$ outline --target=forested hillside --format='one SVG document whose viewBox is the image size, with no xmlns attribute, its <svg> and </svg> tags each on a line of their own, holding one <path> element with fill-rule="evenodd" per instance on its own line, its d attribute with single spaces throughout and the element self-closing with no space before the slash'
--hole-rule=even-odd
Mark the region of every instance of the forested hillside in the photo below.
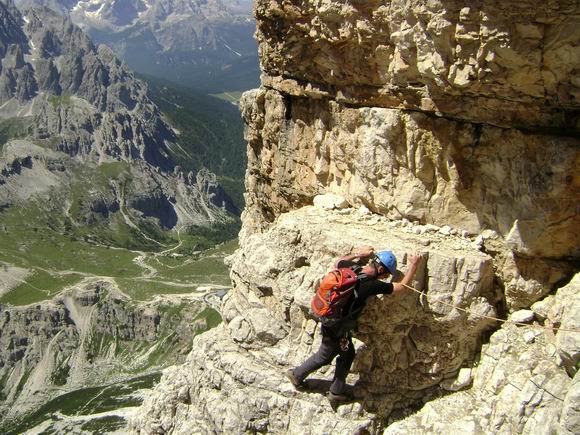
<svg viewBox="0 0 580 435">
<path fill-rule="evenodd" d="M 165 116 L 170 125 L 178 132 L 177 142 L 179 147 L 172 149 L 174 160 L 186 170 L 196 171 L 204 167 L 216 174 L 220 183 L 233 200 L 238 208 L 243 208 L 244 177 L 247 160 L 245 143 L 243 137 L 243 123 L 237 105 L 219 99 L 167 81 L 163 81 L 150 76 L 142 76 L 149 84 L 150 96 Z"/>
</svg>

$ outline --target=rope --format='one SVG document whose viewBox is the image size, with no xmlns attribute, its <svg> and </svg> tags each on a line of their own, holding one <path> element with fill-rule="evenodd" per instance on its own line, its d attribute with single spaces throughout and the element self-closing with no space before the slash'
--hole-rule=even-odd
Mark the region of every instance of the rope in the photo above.
<svg viewBox="0 0 580 435">
<path fill-rule="evenodd" d="M 540 328 L 552 331 L 552 332 L 556 331 L 580 333 L 580 328 L 561 328 L 530 324 L 522 322 L 518 322 L 506 319 L 502 319 L 495 317 L 481 314 L 477 314 L 467 309 L 459 307 L 449 303 L 442 301 L 432 301 L 438 303 L 469 314 L 473 314 L 475 316 L 509 324 L 513 324 L 519 326 L 524 326 Z M 426 296 L 426 294 L 408 285 L 400 283 L 405 287 L 423 296 Z M 538 314 L 534 312 L 535 316 Z"/>
</svg>

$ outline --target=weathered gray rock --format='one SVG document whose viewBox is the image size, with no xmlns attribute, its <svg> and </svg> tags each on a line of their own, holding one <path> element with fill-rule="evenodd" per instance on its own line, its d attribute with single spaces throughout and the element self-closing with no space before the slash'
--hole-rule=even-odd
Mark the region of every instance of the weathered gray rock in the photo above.
<svg viewBox="0 0 580 435">
<path fill-rule="evenodd" d="M 415 110 L 468 120 L 506 126 L 540 126 L 578 129 L 578 83 L 573 73 L 580 60 L 574 48 L 578 41 L 578 3 L 572 0 L 546 3 L 528 0 L 512 4 L 491 0 L 468 5 L 454 0 L 429 1 L 417 0 L 342 2 L 327 0 L 316 2 L 258 0 L 255 6 L 264 84 L 291 95 L 306 95 L 312 98 L 331 98 L 345 103 Z"/>
<path fill-rule="evenodd" d="M 569 372 L 573 375 L 578 371 L 578 364 L 580 361 L 580 329 L 580 316 L 579 309 L 580 301 L 580 275 L 576 274 L 569 284 L 561 288 L 556 295 L 550 296 L 543 301 L 533 305 L 532 310 L 538 312 L 539 316 L 546 320 L 547 325 L 555 327 L 556 337 L 556 343 L 559 354 Z"/>
<path fill-rule="evenodd" d="M 0 36 L 0 119 L 17 125 L 17 137 L 27 138 L 27 142 L 17 141 L 2 146 L 12 148 L 23 146 L 17 158 L 32 159 L 40 147 L 62 152 L 71 157 L 59 156 L 60 162 L 47 164 L 41 159 L 33 161 L 34 167 L 23 175 L 12 167 L 16 160 L 0 159 L 0 197 L 8 204 L 36 196 L 44 198 L 50 187 L 72 184 L 79 171 L 73 171 L 74 162 L 87 165 L 83 172 L 90 173 L 98 165 L 124 161 L 132 181 L 122 188 L 112 179 L 105 193 L 102 188 L 78 207 L 84 212 L 81 224 L 90 225 L 107 218 L 124 206 L 132 212 L 136 221 L 152 219 L 161 227 L 167 229 L 189 225 L 207 225 L 211 222 L 230 222 L 237 209 L 218 183 L 215 175 L 203 169 L 196 174 L 185 174 L 174 165 L 169 148 L 176 139 L 175 133 L 162 119 L 158 109 L 147 96 L 147 86 L 139 81 L 106 46 L 95 47 L 88 37 L 68 19 L 46 8 L 33 8 L 21 13 L 12 6 L 0 2 L 0 21 L 5 27 Z M 25 153 L 36 146 L 33 155 Z"/>
<path fill-rule="evenodd" d="M 146 86 L 134 78 L 133 74 L 104 46 L 95 47 L 87 35 L 65 18 L 46 8 L 35 8 L 25 11 L 17 28 L 26 38 L 24 43 L 11 45 L 16 64 L 22 64 L 3 72 L 17 75 L 16 71 L 26 71 L 30 78 L 30 84 L 18 75 L 14 79 L 20 88 L 13 87 L 12 93 L 0 95 L 0 103 L 16 98 L 34 109 L 28 114 L 36 116 L 36 136 L 41 137 L 51 136 L 61 138 L 57 148 L 71 155 L 84 154 L 107 155 L 119 160 L 143 159 L 157 166 L 165 167 L 169 165 L 165 141 L 174 140 L 173 132 L 161 121 L 158 110 L 148 98 Z M 11 59 L 9 52 L 4 59 L 4 64 Z"/>
<path fill-rule="evenodd" d="M 504 325 L 490 318 L 528 308 L 553 292 L 575 291 L 555 288 L 575 274 L 580 253 L 577 179 L 579 84 L 573 73 L 580 65 L 576 47 L 580 38 L 577 1 L 512 3 L 490 0 L 471 5 L 448 0 L 318 2 L 259 0 L 255 3 L 264 87 L 244 94 L 241 104 L 248 143 L 247 194 L 239 250 L 232 263 L 233 290 L 222 306 L 225 326 L 196 340 L 189 362 L 165 378 L 133 422 L 135 431 L 186 433 L 194 427 L 201 432 L 352 433 L 365 429 L 374 433 L 551 433 L 576 429 L 576 389 L 570 389 L 575 346 L 561 330 L 554 335 L 549 325 L 578 318 L 575 297 L 568 308 L 556 302 L 544 303 L 536 319 L 547 327 Z M 316 392 L 295 392 L 282 376 L 284 369 L 297 364 L 318 346 L 317 324 L 306 315 L 314 282 L 331 266 L 333 259 L 364 243 L 394 250 L 403 266 L 405 251 L 418 250 L 428 253 L 413 285 L 423 292 L 375 299 L 365 310 L 356 335 L 358 352 L 349 381 L 356 385 L 357 401 L 332 412 L 320 394 L 326 390 L 322 382 Z M 341 196 L 351 209 L 310 206 L 319 195 Z M 175 401 L 184 376 L 197 403 Z M 315 375 L 329 381 L 333 371 L 324 369 Z M 470 390 L 448 393 L 470 384 L 469 370 L 474 378 Z"/>
<path fill-rule="evenodd" d="M 580 376 L 576 374 L 569 388 L 565 397 L 560 420 L 559 432 L 566 435 L 578 433 L 580 430 L 580 408 L 578 404 L 580 403 L 580 381 L 579 383 Z"/>
<path fill-rule="evenodd" d="M 314 433 L 322 433 L 332 420 L 338 430 L 351 431 L 361 427 L 373 428 L 376 424 L 370 413 L 387 414 L 395 407 L 420 397 L 444 379 L 455 376 L 463 364 L 472 361 L 480 334 L 494 324 L 481 315 L 494 315 L 495 295 L 490 257 L 470 248 L 469 242 L 462 239 L 441 240 L 435 236 L 418 236 L 390 228 L 388 221 L 375 216 L 362 216 L 356 212 L 307 207 L 281 216 L 267 232 L 245 236 L 242 249 L 232 262 L 234 286 L 221 308 L 225 326 L 217 332 L 199 337 L 187 364 L 178 372 L 189 380 L 190 396 L 198 399 L 190 405 L 177 401 L 167 402 L 167 391 L 176 391 L 172 374 L 166 378 L 158 390 L 145 404 L 145 410 L 133 424 L 146 432 L 162 426 L 164 431 L 183 433 L 191 426 L 236 433 L 262 428 L 275 432 L 296 431 L 316 413 L 317 419 L 308 425 Z M 369 303 L 355 335 L 361 341 L 351 381 L 356 383 L 361 402 L 344 408 L 338 418 L 329 412 L 329 405 L 321 394 L 312 392 L 296 393 L 282 377 L 284 367 L 297 365 L 318 346 L 320 338 L 314 321 L 309 318 L 308 311 L 314 282 L 329 268 L 336 257 L 353 249 L 353 241 L 394 250 L 403 266 L 406 251 L 423 250 L 426 258 L 413 284 L 425 294 L 409 292 L 405 295 L 379 297 Z M 214 407 L 197 407 L 198 402 L 218 404 L 219 414 Z M 470 315 L 444 304 L 470 309 Z M 327 379 L 332 370 L 317 375 Z M 422 242 L 426 239 L 432 240 L 427 249 Z"/>
<path fill-rule="evenodd" d="M 507 305 L 512 310 L 516 310 L 528 307 L 535 302 L 541 299 L 552 291 L 555 285 L 574 273 L 574 266 L 565 261 L 557 261 L 534 257 L 520 256 L 513 253 L 505 253 L 503 260 L 498 259 L 498 264 L 501 264 L 501 273 L 502 280 L 505 284 L 505 292 Z M 494 250 L 498 250 L 497 242 Z"/>
<path fill-rule="evenodd" d="M 534 315 L 533 311 L 529 310 L 520 310 L 515 312 L 510 316 L 510 320 L 514 322 L 521 323 L 529 323 L 534 320 Z"/>
<path fill-rule="evenodd" d="M 147 371 L 163 365 L 181 362 L 191 346 L 192 337 L 198 332 L 192 326 L 192 321 L 205 307 L 204 303 L 181 298 L 160 297 L 148 303 L 137 303 L 129 301 L 111 282 L 89 279 L 76 287 L 63 293 L 52 300 L 23 307 L 0 306 L 0 377 L 3 381 L 0 387 L 0 406 L 3 420 L 21 416 L 64 391 L 68 391 L 128 376 L 134 370 Z M 150 352 L 157 346 L 164 346 L 158 353 L 165 356 L 165 361 L 150 359 Z M 172 315 L 177 311 L 179 316 Z"/>
<path fill-rule="evenodd" d="M 554 337 L 548 332 L 528 327 L 521 328 L 507 325 L 491 336 L 490 343 L 483 346 L 481 359 L 474 370 L 475 374 L 473 386 L 470 390 L 443 397 L 426 404 L 419 412 L 389 426 L 383 434 L 424 433 L 475 434 L 491 431 L 500 434 L 513 434 L 560 433 L 561 424 L 569 425 L 567 430 L 575 431 L 579 429 L 576 410 L 577 400 L 573 382 L 560 365 L 555 349 Z M 526 343 L 523 337 L 529 331 L 539 332 L 535 343 Z M 563 405 L 563 400 L 569 396 L 568 405 Z"/>
<path fill-rule="evenodd" d="M 348 202 L 342 197 L 338 195 L 327 194 L 325 195 L 319 195 L 314 198 L 313 202 L 314 206 L 330 210 L 335 209 L 342 209 L 348 207 Z"/>
</svg>

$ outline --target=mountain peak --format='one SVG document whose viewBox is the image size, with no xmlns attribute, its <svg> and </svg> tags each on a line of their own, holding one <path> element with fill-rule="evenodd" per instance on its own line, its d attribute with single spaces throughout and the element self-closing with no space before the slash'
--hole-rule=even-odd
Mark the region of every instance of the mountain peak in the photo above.
<svg viewBox="0 0 580 435">
<path fill-rule="evenodd" d="M 243 90 L 256 86 L 259 73 L 256 42 L 253 38 L 255 26 L 252 14 L 252 2 L 248 0 L 227 1 L 223 0 L 14 0 L 16 6 L 23 10 L 32 6 L 45 6 L 68 18 L 90 35 L 95 42 L 107 44 L 136 71 L 198 88 L 211 89 L 218 94 L 220 87 L 230 90 Z"/>
</svg>

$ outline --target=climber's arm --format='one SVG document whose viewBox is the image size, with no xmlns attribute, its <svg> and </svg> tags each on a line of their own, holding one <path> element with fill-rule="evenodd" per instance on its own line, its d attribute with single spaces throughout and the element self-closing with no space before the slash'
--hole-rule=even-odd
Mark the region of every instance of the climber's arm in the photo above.
<svg viewBox="0 0 580 435">
<path fill-rule="evenodd" d="M 343 261 L 356 262 L 358 263 L 359 261 L 367 258 L 374 254 L 374 248 L 367 245 L 365 245 L 358 248 L 354 249 L 352 253 L 346 255 L 338 259 L 335 263 L 335 267 L 338 268 L 338 264 Z"/>
<path fill-rule="evenodd" d="M 409 286 L 411 283 L 415 273 L 422 258 L 421 254 L 417 253 L 413 254 L 408 254 L 409 262 L 407 271 L 401 281 L 393 283 L 393 288 L 394 292 L 398 292 L 408 289 L 404 286 Z"/>
</svg>

